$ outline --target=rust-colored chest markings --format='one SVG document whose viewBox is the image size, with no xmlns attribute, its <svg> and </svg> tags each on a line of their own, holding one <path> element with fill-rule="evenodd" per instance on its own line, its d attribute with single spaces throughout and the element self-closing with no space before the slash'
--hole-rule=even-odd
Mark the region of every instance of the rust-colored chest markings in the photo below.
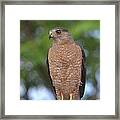
<svg viewBox="0 0 120 120">
<path fill-rule="evenodd" d="M 81 67 L 82 59 L 82 55 L 80 47 L 74 44 L 69 44 L 71 45 L 61 45 L 53 46 L 51 49 L 50 47 L 48 59 L 49 63 L 50 74 L 53 81 L 53 85 L 56 87 L 56 91 L 61 92 L 65 93 L 64 94 L 76 93 L 76 90 L 79 91 L 79 89 L 81 78 Z"/>
</svg>

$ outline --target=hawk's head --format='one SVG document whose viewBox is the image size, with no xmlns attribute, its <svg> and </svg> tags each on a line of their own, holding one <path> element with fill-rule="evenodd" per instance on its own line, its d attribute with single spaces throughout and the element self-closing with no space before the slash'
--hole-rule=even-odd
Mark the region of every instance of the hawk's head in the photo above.
<svg viewBox="0 0 120 120">
<path fill-rule="evenodd" d="M 69 31 L 63 28 L 55 28 L 49 31 L 49 40 L 51 38 L 56 42 L 61 42 L 68 41 L 72 40 L 72 38 L 69 32 L 67 32 Z"/>
</svg>

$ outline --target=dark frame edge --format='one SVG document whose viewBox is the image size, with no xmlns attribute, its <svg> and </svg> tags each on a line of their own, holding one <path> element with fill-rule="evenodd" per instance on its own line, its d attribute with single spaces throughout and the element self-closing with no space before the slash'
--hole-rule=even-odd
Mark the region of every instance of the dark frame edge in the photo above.
<svg viewBox="0 0 120 120">
<path fill-rule="evenodd" d="M 95 0 L 47 0 L 43 1 L 45 0 L 35 1 L 37 0 L 33 1 L 32 0 L 30 1 L 25 1 L 27 0 L 23 1 L 19 0 L 21 1 L 11 1 L 13 0 L 9 1 L 5 0 L 2 2 L 6 5 L 49 5 L 47 4 L 52 5 L 89 5 L 87 4 L 92 5 L 99 5 L 97 4 L 106 5 L 112 5 L 117 3 L 118 2 L 120 1 L 116 0 L 97 0 L 99 1 Z"/>
<path fill-rule="evenodd" d="M 118 68 L 119 64 L 119 28 L 120 30 L 119 26 L 120 20 L 119 22 L 120 18 L 119 20 L 120 16 L 119 14 L 120 8 L 120 4 L 118 1 L 115 6 L 115 99 L 116 97 L 115 102 L 115 112 L 116 118 L 119 118 L 119 111 L 120 113 L 119 108 L 119 99 L 116 98 L 119 98 L 119 66 Z"/>
<path fill-rule="evenodd" d="M 6 119 L 115 119 L 119 118 L 115 115 L 7 115 L 3 117 Z"/>
<path fill-rule="evenodd" d="M 25 5 L 26 5 L 30 2 L 32 3 L 32 1 L 8 1 L 3 1 L 1 5 L 1 39 L 1 73 L 1 104 L 1 113 L 0 120 L 1 118 L 4 119 L 59 119 L 63 118 L 68 119 L 102 119 L 107 119 L 109 117 L 111 119 L 119 119 L 119 100 L 117 99 L 115 99 L 115 111 L 115 115 L 106 115 L 100 116 L 94 115 L 94 117 L 91 115 L 86 116 L 82 115 L 69 116 L 67 115 L 33 115 L 5 115 L 5 90 L 4 85 L 5 87 L 5 80 L 4 82 L 5 76 L 5 42 L 5 5 L 9 5 L 16 4 L 16 2 L 19 6 L 22 2 L 22 4 L 25 2 L 24 6 Z M 111 5 L 111 4 L 115 5 L 115 64 L 115 87 L 116 85 L 115 93 L 115 98 L 117 98 L 116 96 L 118 96 L 119 99 L 119 80 L 118 82 L 119 76 L 119 70 L 118 66 L 119 64 L 119 60 L 118 55 L 119 57 L 119 50 L 118 52 L 119 46 L 119 23 L 120 17 L 119 13 L 120 9 L 120 1 L 102 1 L 77 1 L 83 5 L 83 3 L 88 4 L 90 3 L 90 5 L 94 3 L 92 2 L 96 2 L 95 3 L 94 5 L 101 4 Z M 68 4 L 69 2 L 70 1 L 64 2 L 65 1 L 59 2 L 61 1 L 57 2 L 53 1 L 53 2 L 49 1 L 49 2 L 48 1 L 34 1 L 36 5 L 37 4 L 41 2 L 41 6 L 43 4 L 49 4 L 49 3 L 50 2 L 50 5 L 53 4 Z M 73 1 L 72 1 L 73 3 L 75 2 Z M 71 2 L 70 4 L 72 4 Z"/>
<path fill-rule="evenodd" d="M 1 100 L 1 117 L 2 119 L 5 118 L 5 90 L 4 85 L 5 87 L 5 80 L 4 82 L 5 78 L 5 2 L 2 1 L 1 4 L 1 97 L 2 95 Z"/>
<path fill-rule="evenodd" d="M 0 120 L 2 118 L 2 114 L 1 109 L 2 111 L 2 105 L 1 107 L 2 103 L 1 99 L 2 95 L 1 96 L 2 92 L 1 88 L 2 82 L 1 83 L 2 76 L 1 78 L 2 73 L 0 73 Z M 1 59 L 2 55 L 2 41 L 0 41 L 0 71 L 2 71 L 1 65 L 2 65 Z M 0 26 L 2 25 L 1 18 L 0 20 Z M 0 11 L 2 8 L 2 4 L 0 7 Z M 0 36 L 2 40 L 1 34 L 0 32 Z M 1 26 L 0 30 L 3 28 Z"/>
</svg>

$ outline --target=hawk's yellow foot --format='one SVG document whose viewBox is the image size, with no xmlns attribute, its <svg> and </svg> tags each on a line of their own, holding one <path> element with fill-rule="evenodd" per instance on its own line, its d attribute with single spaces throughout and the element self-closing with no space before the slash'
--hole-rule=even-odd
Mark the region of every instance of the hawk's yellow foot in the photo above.
<svg viewBox="0 0 120 120">
<path fill-rule="evenodd" d="M 61 92 L 61 100 L 64 100 L 63 94 Z"/>
<path fill-rule="evenodd" d="M 74 99 L 73 98 L 73 94 L 71 92 L 70 96 L 70 100 Z"/>
</svg>

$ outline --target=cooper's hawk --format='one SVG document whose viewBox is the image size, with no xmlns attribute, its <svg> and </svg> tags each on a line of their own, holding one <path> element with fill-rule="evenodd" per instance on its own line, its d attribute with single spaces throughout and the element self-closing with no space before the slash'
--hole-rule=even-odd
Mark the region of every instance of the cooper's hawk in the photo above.
<svg viewBox="0 0 120 120">
<path fill-rule="evenodd" d="M 76 44 L 73 39 L 69 32 L 65 29 L 61 28 L 56 28 L 49 31 L 49 38 L 52 38 L 53 40 L 53 44 L 48 53 L 48 65 L 49 71 L 53 86 L 55 91 L 56 99 L 61 100 L 76 100 L 80 99 L 83 95 L 84 94 L 85 82 L 86 70 L 84 64 L 85 60 L 84 59 L 85 57 L 84 52 L 81 48 L 81 47 Z"/>
</svg>

